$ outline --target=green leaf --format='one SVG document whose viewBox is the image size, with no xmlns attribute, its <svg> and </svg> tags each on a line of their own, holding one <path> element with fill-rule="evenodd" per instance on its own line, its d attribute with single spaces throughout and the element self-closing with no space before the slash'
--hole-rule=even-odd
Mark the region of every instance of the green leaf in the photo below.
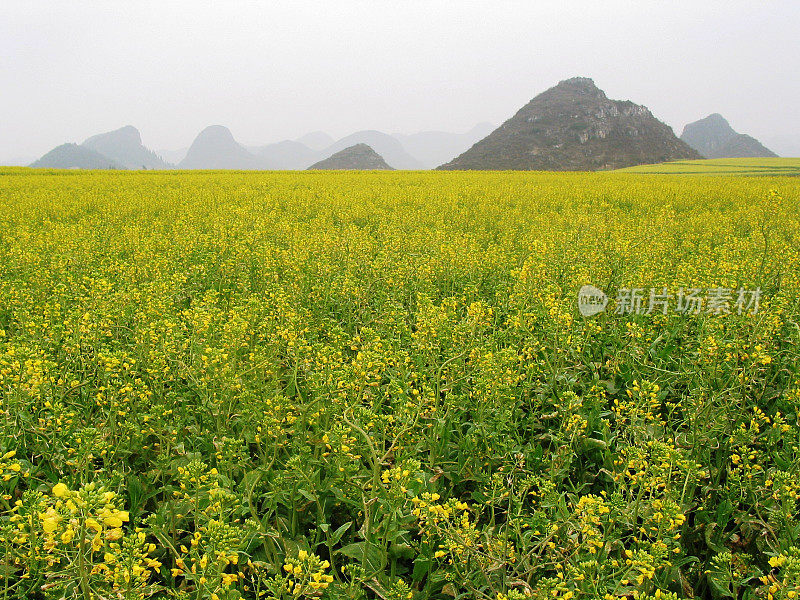
<svg viewBox="0 0 800 600">
<path fill-rule="evenodd" d="M 731 503 L 727 498 L 720 503 L 717 509 L 715 522 L 721 529 L 725 528 L 732 513 L 733 508 Z"/>
<path fill-rule="evenodd" d="M 414 563 L 414 568 L 412 573 L 412 577 L 413 581 L 420 581 L 426 576 L 430 569 L 432 562 L 429 558 L 418 558 Z"/>
<path fill-rule="evenodd" d="M 352 521 L 350 521 L 336 529 L 331 536 L 331 543 L 335 544 L 339 542 L 344 534 L 352 525 Z"/>
<path fill-rule="evenodd" d="M 340 549 L 338 553 L 342 554 L 360 562 L 367 570 L 373 573 L 381 570 L 382 566 L 381 562 L 384 555 L 381 550 L 377 545 L 364 541 L 352 543 Z"/>
</svg>

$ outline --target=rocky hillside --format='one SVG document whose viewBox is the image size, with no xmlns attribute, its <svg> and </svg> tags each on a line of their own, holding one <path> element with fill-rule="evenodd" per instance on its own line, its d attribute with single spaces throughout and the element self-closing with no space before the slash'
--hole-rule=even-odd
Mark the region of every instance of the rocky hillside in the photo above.
<svg viewBox="0 0 800 600">
<path fill-rule="evenodd" d="M 310 170 L 320 170 L 324 169 L 333 170 L 393 170 L 382 157 L 366 144 L 361 143 L 349 147 L 337 152 L 331 156 L 310 166 Z"/>
<path fill-rule="evenodd" d="M 675 136 L 671 128 L 655 118 L 646 107 L 627 101 L 610 100 L 589 78 L 577 77 L 563 81 L 535 97 L 495 131 L 458 157 L 437 168 L 451 170 L 461 169 L 530 170 L 602 170 L 675 160 L 701 158 L 698 153 Z"/>
<path fill-rule="evenodd" d="M 757 140 L 749 135 L 737 133 L 730 125 L 727 120 L 718 113 L 714 113 L 705 118 L 686 125 L 680 138 L 707 158 L 762 157 L 777 157 L 775 153 L 765 147 Z"/>
</svg>

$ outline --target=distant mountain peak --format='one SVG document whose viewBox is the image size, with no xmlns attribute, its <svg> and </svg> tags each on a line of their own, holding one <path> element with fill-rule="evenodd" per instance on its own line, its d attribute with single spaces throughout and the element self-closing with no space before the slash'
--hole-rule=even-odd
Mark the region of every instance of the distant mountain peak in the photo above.
<svg viewBox="0 0 800 600">
<path fill-rule="evenodd" d="M 131 125 L 126 125 L 117 130 L 121 133 L 134 137 L 141 142 L 141 138 L 139 130 L 135 126 Z"/>
<path fill-rule="evenodd" d="M 131 125 L 127 125 L 118 129 L 92 136 L 85 141 L 84 144 L 102 138 L 114 138 L 122 140 L 133 141 L 136 143 L 141 144 L 141 136 L 139 130 L 135 127 Z"/>
<path fill-rule="evenodd" d="M 445 169 L 581 170 L 603 170 L 673 160 L 699 158 L 698 153 L 677 138 L 671 128 L 656 119 L 647 108 L 627 100 L 610 100 L 588 77 L 574 77 L 562 81 L 538 95 L 498 128 L 458 157 L 438 168 Z"/>
<path fill-rule="evenodd" d="M 357 143 L 335 153 L 329 157 L 310 166 L 308 170 L 393 170 L 382 157 L 368 145 L 363 143 Z"/>
<path fill-rule="evenodd" d="M 327 156 L 358 144 L 366 144 L 382 157 L 395 169 L 423 169 L 422 163 L 406 151 L 402 143 L 396 138 L 388 134 L 374 130 L 362 130 L 341 138 L 323 150 L 320 156 Z"/>
<path fill-rule="evenodd" d="M 597 87 L 592 78 L 576 76 L 571 78 L 560 81 L 553 89 L 560 90 L 582 95 L 587 95 L 605 98 L 605 93 Z"/>
<path fill-rule="evenodd" d="M 235 139 L 232 133 L 228 127 L 221 125 L 211 125 L 204 128 L 198 135 L 195 141 L 209 139 L 214 139 L 228 141 L 235 143 Z"/>
<path fill-rule="evenodd" d="M 720 144 L 730 137 L 736 135 L 736 131 L 731 127 L 729 123 L 723 116 L 718 113 L 712 113 L 706 117 L 686 125 L 681 135 L 682 139 L 704 154 L 703 150 L 708 150 L 711 148 L 706 146 L 702 149 L 694 146 L 693 142 L 696 137 L 701 144 L 708 142 Z"/>
<path fill-rule="evenodd" d="M 765 147 L 757 140 L 748 135 L 740 134 L 733 129 L 725 118 L 718 113 L 713 113 L 704 118 L 686 125 L 681 135 L 681 139 L 707 158 L 763 157 L 773 157 L 778 155 Z"/>
<path fill-rule="evenodd" d="M 165 169 L 171 166 L 150 150 L 143 146 L 139 130 L 130 124 L 116 130 L 95 135 L 84 141 L 81 145 L 114 160 L 125 168 L 132 169 Z"/>
<path fill-rule="evenodd" d="M 182 169 L 230 169 L 257 170 L 265 168 L 263 162 L 236 141 L 231 132 L 227 127 L 220 125 L 212 125 L 205 128 L 198 134 L 178 167 Z"/>
<path fill-rule="evenodd" d="M 53 149 L 29 166 L 36 168 L 75 169 L 124 169 L 124 167 L 111 159 L 87 147 L 73 143 L 65 143 Z"/>
</svg>

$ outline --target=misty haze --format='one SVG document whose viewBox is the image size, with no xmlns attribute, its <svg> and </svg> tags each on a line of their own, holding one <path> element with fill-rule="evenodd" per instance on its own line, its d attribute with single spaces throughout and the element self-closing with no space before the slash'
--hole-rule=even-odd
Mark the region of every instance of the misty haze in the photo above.
<svg viewBox="0 0 800 600">
<path fill-rule="evenodd" d="M 536 95 L 572 76 L 590 77 L 610 97 L 642 104 L 679 136 L 685 125 L 716 113 L 779 156 L 800 156 L 800 79 L 796 78 L 798 11 L 791 1 L 770 3 L 768 11 L 745 2 L 672 5 L 574 2 L 558 8 L 533 7 L 516 2 L 500 2 L 489 8 L 481 2 L 447 3 L 341 3 L 323 16 L 314 2 L 283 6 L 242 2 L 223 10 L 202 3 L 187 10 L 183 2 L 136 2 L 127 5 L 12 1 L 5 8 L 0 27 L 0 77 L 5 83 L 0 105 L 0 164 L 28 165 L 64 143 L 82 144 L 90 137 L 130 125 L 139 130 L 143 145 L 167 164 L 179 166 L 202 130 L 217 124 L 228 128 L 237 144 L 257 157 L 256 168 L 303 169 L 350 144 L 367 143 L 397 169 L 430 169 L 450 161 L 508 119 Z M 146 161 L 128 168 L 158 166 Z"/>
</svg>

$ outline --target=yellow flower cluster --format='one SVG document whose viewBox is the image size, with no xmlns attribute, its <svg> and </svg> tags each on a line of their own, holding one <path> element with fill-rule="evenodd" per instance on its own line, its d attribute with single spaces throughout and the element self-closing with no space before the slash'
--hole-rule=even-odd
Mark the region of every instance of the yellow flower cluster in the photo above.
<svg viewBox="0 0 800 600">
<path fill-rule="evenodd" d="M 288 590 L 295 598 L 305 595 L 313 597 L 320 595 L 334 580 L 333 576 L 324 572 L 331 566 L 327 560 L 322 560 L 316 555 L 305 550 L 300 550 L 296 558 L 287 557 L 282 568 L 290 578 L 287 584 Z"/>
<path fill-rule="evenodd" d="M 56 533 L 60 531 L 60 541 L 65 544 L 72 543 L 78 533 L 91 539 L 91 549 L 96 552 L 100 550 L 105 542 L 118 540 L 123 537 L 122 527 L 129 519 L 128 511 L 117 509 L 115 503 L 116 493 L 96 486 L 92 483 L 86 484 L 76 491 L 72 491 L 63 483 L 58 483 L 52 489 L 52 495 L 56 500 L 43 512 L 39 514 L 45 535 L 49 537 L 49 544 L 55 543 Z"/>
<path fill-rule="evenodd" d="M 769 565 L 776 571 L 760 578 L 761 583 L 767 588 L 767 600 L 785 599 L 794 600 L 800 596 L 800 548 L 792 545 L 788 550 L 770 558 Z"/>
<path fill-rule="evenodd" d="M 21 476 L 24 477 L 29 477 L 29 472 L 23 468 L 21 464 L 18 460 L 14 460 L 18 451 L 12 450 L 7 452 L 0 457 L 0 476 L 4 482 L 9 482 L 12 478 Z"/>
<path fill-rule="evenodd" d="M 601 498 L 593 495 L 585 495 L 580 498 L 574 510 L 580 529 L 580 535 L 583 543 L 587 545 L 588 551 L 592 554 L 596 554 L 604 545 L 604 537 L 602 529 L 603 522 L 607 520 L 610 509 L 606 502 Z"/>
</svg>

